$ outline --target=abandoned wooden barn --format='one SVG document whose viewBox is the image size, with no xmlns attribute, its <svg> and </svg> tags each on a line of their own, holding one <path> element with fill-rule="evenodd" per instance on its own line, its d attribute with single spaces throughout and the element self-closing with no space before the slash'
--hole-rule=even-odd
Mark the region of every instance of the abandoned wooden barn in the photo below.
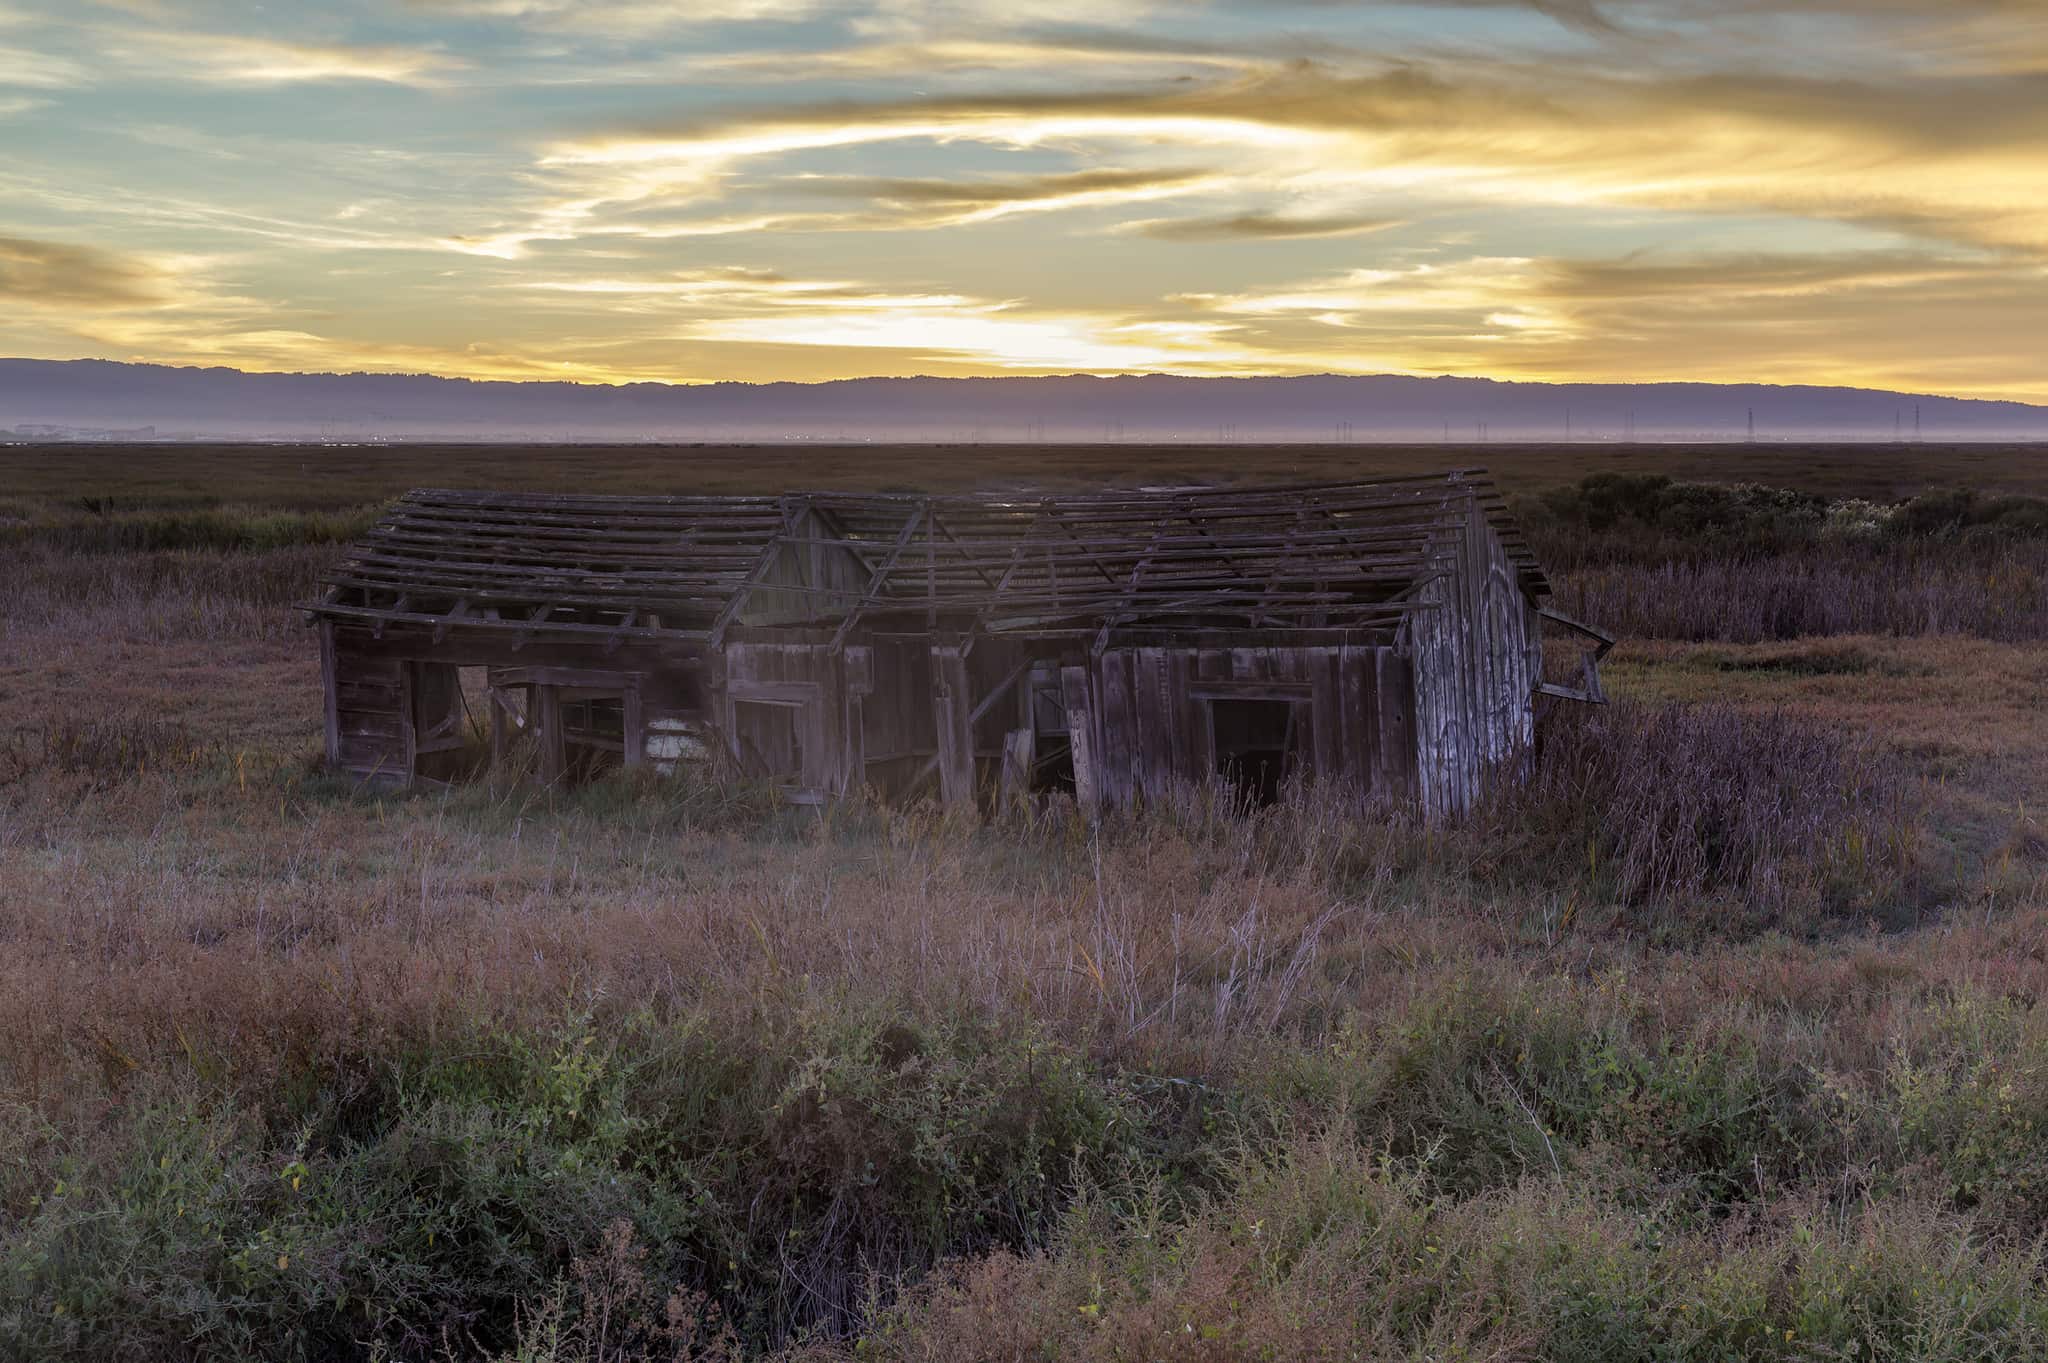
<svg viewBox="0 0 2048 1363">
<path fill-rule="evenodd" d="M 415 490 L 346 553 L 307 612 L 320 631 L 329 761 L 362 780 L 396 785 L 449 778 L 462 768 L 472 706 L 486 713 L 494 759 L 519 748 L 551 782 L 622 764 L 717 761 L 811 803 L 868 788 L 889 799 L 928 792 L 961 803 L 1032 791 L 1069 790 L 1085 809 L 1132 803 L 1186 783 L 1225 781 L 1254 801 L 1312 781 L 1372 799 L 1416 800 L 1433 816 L 1464 810 L 1532 741 L 1539 696 L 1599 701 L 1598 658 L 1611 641 L 1547 608 L 1548 583 L 1488 479 L 1463 473 L 1309 486 L 1145 489 L 1085 494 L 936 496 L 811 492 L 769 497 L 617 497 Z M 1545 623 L 1583 646 L 1570 683 L 1544 680 Z"/>
</svg>

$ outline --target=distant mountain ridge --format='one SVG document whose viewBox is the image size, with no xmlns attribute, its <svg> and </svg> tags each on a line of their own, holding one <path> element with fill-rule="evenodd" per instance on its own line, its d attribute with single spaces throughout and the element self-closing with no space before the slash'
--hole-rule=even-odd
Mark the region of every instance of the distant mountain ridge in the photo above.
<svg viewBox="0 0 2048 1363">
<path fill-rule="evenodd" d="M 850 379 L 816 383 L 588 384 L 548 381 L 486 381 L 418 374 L 263 373 L 91 360 L 0 359 L 0 438 L 108 438 L 153 428 L 158 438 L 724 441 L 729 440 L 1391 440 L 1736 439 L 2036 439 L 2048 439 L 2048 406 L 1810 385 L 1533 383 L 1459 377 L 1313 375 L 1234 378 L 1167 375 Z"/>
</svg>

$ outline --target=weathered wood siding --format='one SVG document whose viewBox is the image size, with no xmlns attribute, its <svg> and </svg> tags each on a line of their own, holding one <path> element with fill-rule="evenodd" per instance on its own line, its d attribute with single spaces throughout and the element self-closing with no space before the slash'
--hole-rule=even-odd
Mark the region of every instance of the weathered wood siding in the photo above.
<svg viewBox="0 0 2048 1363">
<path fill-rule="evenodd" d="M 1219 772 L 1211 703 L 1232 700 L 1277 701 L 1293 706 L 1293 771 L 1306 781 L 1345 788 L 1361 796 L 1403 798 L 1416 786 L 1412 683 L 1408 663 L 1392 647 L 1352 646 L 1108 649 L 1087 669 L 1067 669 L 1066 700 L 1087 754 L 1086 795 L 1112 806 L 1161 796 L 1178 785 L 1207 783 Z M 1085 715 L 1075 705 L 1082 681 L 1088 682 Z"/>
<path fill-rule="evenodd" d="M 1518 584 L 1514 565 L 1474 494 L 1460 523 L 1441 531 L 1433 548 L 1439 571 L 1417 593 L 1431 608 L 1414 613 L 1403 629 L 1412 661 L 1420 798 L 1427 816 L 1442 817 L 1470 810 L 1496 775 L 1523 753 L 1533 738 L 1532 691 L 1540 664 L 1533 609 Z"/>
<path fill-rule="evenodd" d="M 930 646 L 924 641 L 875 640 L 867 642 L 873 686 L 862 707 L 864 766 L 859 773 L 849 773 L 858 783 L 870 785 L 883 796 L 904 795 L 917 779 L 927 758 L 936 751 L 937 735 L 933 696 L 934 676 Z"/>
<path fill-rule="evenodd" d="M 868 785 L 886 797 L 927 789 L 950 802 L 969 802 L 997 771 L 1009 736 L 1022 722 L 1023 693 L 1018 685 L 1029 651 L 1013 640 L 984 640 L 964 652 L 956 645 L 874 638 L 864 632 L 841 650 L 828 643 L 728 642 L 714 668 L 715 711 L 724 750 L 749 774 L 772 777 L 806 798 L 852 793 Z M 802 760 L 791 770 L 764 770 L 758 757 L 775 752 L 788 712 L 795 712 Z"/>
<path fill-rule="evenodd" d="M 615 649 L 590 644 L 526 643 L 504 633 L 437 638 L 434 631 L 396 626 L 382 633 L 325 619 L 319 623 L 329 764 L 359 781 L 400 788 L 419 776 L 444 776 L 433 759 L 459 752 L 466 742 L 469 713 L 459 689 L 458 668 L 480 668 L 495 676 L 512 675 L 519 684 L 576 686 L 600 691 L 615 687 L 626 708 L 628 732 L 644 734 L 647 722 L 684 721 L 694 728 L 708 721 L 702 651 L 626 644 Z M 644 754 L 636 747 L 621 757 L 635 763 Z"/>
<path fill-rule="evenodd" d="M 770 548 L 736 616 L 738 623 L 756 625 L 811 622 L 841 616 L 859 603 L 871 579 L 871 569 L 846 547 L 825 542 L 837 531 L 822 513 L 807 507 L 789 518 L 785 540 Z"/>
<path fill-rule="evenodd" d="M 356 780 L 396 787 L 410 782 L 412 772 L 410 705 L 405 662 L 396 657 L 374 655 L 361 647 L 369 633 L 322 622 L 322 668 L 326 676 L 326 734 L 329 763 Z"/>
<path fill-rule="evenodd" d="M 817 799 L 844 788 L 849 764 L 848 707 L 855 700 L 845 681 L 846 657 L 826 646 L 808 643 L 729 642 L 714 662 L 712 719 L 724 751 L 743 774 L 777 781 L 798 798 Z M 797 759 L 793 767 L 785 761 L 788 733 L 793 729 Z"/>
</svg>

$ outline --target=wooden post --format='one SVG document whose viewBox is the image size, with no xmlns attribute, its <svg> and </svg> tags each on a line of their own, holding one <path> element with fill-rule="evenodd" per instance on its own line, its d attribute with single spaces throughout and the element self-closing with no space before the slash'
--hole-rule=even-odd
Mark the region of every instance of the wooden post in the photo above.
<svg viewBox="0 0 2048 1363">
<path fill-rule="evenodd" d="M 487 684 L 486 691 L 488 711 L 491 767 L 501 770 L 506 762 L 511 744 L 511 716 L 501 688 L 493 684 Z"/>
<path fill-rule="evenodd" d="M 1100 792 L 1092 732 L 1092 719 L 1089 701 L 1088 669 L 1083 666 L 1068 666 L 1061 669 L 1062 699 L 1068 730 L 1077 804 L 1084 816 L 1092 821 L 1098 816 Z"/>
<path fill-rule="evenodd" d="M 957 647 L 935 646 L 932 650 L 935 716 L 938 745 L 938 762 L 942 801 L 948 805 L 973 804 L 976 793 L 971 694 L 965 658 Z"/>
<path fill-rule="evenodd" d="M 644 764 L 646 743 L 642 706 L 641 685 L 639 677 L 629 677 L 625 683 L 622 699 L 622 714 L 623 766 L 630 769 Z"/>
<path fill-rule="evenodd" d="M 322 619 L 318 625 L 321 667 L 324 695 L 324 715 L 326 756 L 328 765 L 338 767 L 341 761 L 338 678 L 334 622 L 330 619 Z"/>
<path fill-rule="evenodd" d="M 536 684 L 531 688 L 529 708 L 529 728 L 536 736 L 539 746 L 540 765 L 539 774 L 543 783 L 551 786 L 561 782 L 566 774 L 566 748 L 559 687 L 547 684 Z"/>
<path fill-rule="evenodd" d="M 401 786 L 409 787 L 417 774 L 418 748 L 418 730 L 416 710 L 416 663 L 402 662 L 398 666 L 399 680 L 399 717 L 403 749 Z"/>
</svg>

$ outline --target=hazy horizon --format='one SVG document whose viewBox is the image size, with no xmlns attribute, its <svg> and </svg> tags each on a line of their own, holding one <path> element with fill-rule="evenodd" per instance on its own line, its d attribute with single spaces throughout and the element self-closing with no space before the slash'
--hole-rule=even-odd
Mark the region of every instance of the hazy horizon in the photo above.
<svg viewBox="0 0 2048 1363">
<path fill-rule="evenodd" d="M 147 433 L 150 438 L 362 439 L 574 442 L 579 440 L 905 442 L 1379 442 L 1837 440 L 2032 440 L 2048 438 L 2048 407 L 1867 389 L 1771 385 L 1546 383 L 1457 377 L 1315 375 L 1236 377 L 1170 375 L 845 378 L 821 382 L 602 385 L 543 381 L 474 380 L 415 374 L 249 373 L 235 369 L 0 359 L 0 438 Z"/>
<path fill-rule="evenodd" d="M 1139 369 L 1054 369 L 961 374 L 946 374 L 924 369 L 855 372 L 814 379 L 707 377 L 597 378 L 474 375 L 428 369 L 312 367 L 267 368 L 218 362 L 130 359 L 89 355 L 43 356 L 0 354 L 0 365 L 19 362 L 60 365 L 117 365 L 129 368 L 200 372 L 224 371 L 250 377 L 409 378 L 478 384 L 563 385 L 590 389 L 650 386 L 685 388 L 787 384 L 809 387 L 848 383 L 973 379 L 1258 379 L 1279 381 L 1324 378 L 1342 379 L 1465 380 L 1511 386 L 1564 388 L 1574 386 L 1805 389 L 1881 393 L 1887 396 L 2048 408 L 2048 399 L 2008 398 L 1965 393 L 1752 377 L 1716 379 L 1656 378 L 1614 379 L 1590 376 L 1567 379 L 1534 379 L 1483 373 L 1368 371 L 1305 368 L 1241 374 L 1216 374 L 1169 368 Z"/>
</svg>

